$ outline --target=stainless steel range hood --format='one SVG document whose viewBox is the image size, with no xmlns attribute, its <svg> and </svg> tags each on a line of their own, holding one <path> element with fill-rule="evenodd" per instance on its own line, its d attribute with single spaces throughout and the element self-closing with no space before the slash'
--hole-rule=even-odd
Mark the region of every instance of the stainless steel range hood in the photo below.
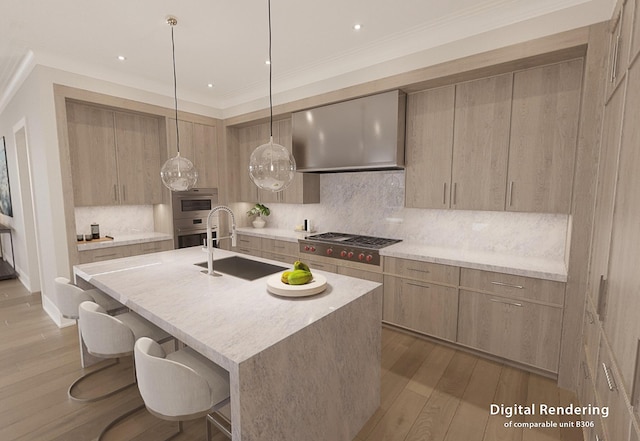
<svg viewBox="0 0 640 441">
<path fill-rule="evenodd" d="M 388 92 L 316 108 L 293 113 L 292 118 L 293 152 L 299 172 L 327 172 L 396 169 L 404 168 L 405 111 L 406 95 L 398 90 Z"/>
</svg>

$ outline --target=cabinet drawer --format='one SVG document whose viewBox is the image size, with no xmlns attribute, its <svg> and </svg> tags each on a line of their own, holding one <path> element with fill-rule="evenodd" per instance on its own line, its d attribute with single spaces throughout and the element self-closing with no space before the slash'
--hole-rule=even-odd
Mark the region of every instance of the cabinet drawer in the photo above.
<svg viewBox="0 0 640 441">
<path fill-rule="evenodd" d="M 372 281 L 380 283 L 383 283 L 383 276 L 381 273 L 362 270 L 341 266 L 337 270 L 338 274 L 349 276 Z"/>
<path fill-rule="evenodd" d="M 564 305 L 564 299 L 565 283 L 513 275 L 463 268 L 460 275 L 460 284 L 461 288 L 467 288 L 476 291 L 481 291 L 490 293 L 494 293 L 501 296 L 513 297 L 559 305 Z"/>
<path fill-rule="evenodd" d="M 285 263 L 293 267 L 293 263 L 294 263 L 296 258 L 291 256 L 280 254 L 278 254 L 266 251 L 262 251 L 261 256 L 261 257 Z"/>
<path fill-rule="evenodd" d="M 245 247 L 238 246 L 238 247 L 232 249 L 232 251 L 239 253 L 245 254 L 257 257 L 262 257 L 262 252 L 258 249 L 249 248 Z"/>
<path fill-rule="evenodd" d="M 627 399 L 625 395 L 623 383 L 616 367 L 613 363 L 611 354 L 605 339 L 601 338 L 599 351 L 598 364 L 596 367 L 596 393 L 599 399 L 600 406 L 609 406 L 609 416 L 603 420 L 604 430 L 606 438 L 610 440 L 624 440 L 628 439 L 631 420 L 631 412 L 626 403 Z"/>
<path fill-rule="evenodd" d="M 237 240 L 237 248 L 250 248 L 258 250 L 262 249 L 261 248 L 261 238 L 259 237 L 239 234 Z"/>
<path fill-rule="evenodd" d="M 297 256 L 299 251 L 297 242 L 290 242 L 281 240 L 261 238 L 261 244 L 262 250 L 267 252 L 288 255 L 293 256 Z"/>
<path fill-rule="evenodd" d="M 458 342 L 477 349 L 512 360 L 538 367 L 551 372 L 557 372 L 561 337 L 562 308 L 537 304 L 488 294 L 461 290 L 458 323 Z"/>
<path fill-rule="evenodd" d="M 383 321 L 422 333 L 452 341 L 456 341 L 456 328 L 458 304 L 458 290 L 455 288 L 385 275 L 384 280 Z"/>
<path fill-rule="evenodd" d="M 330 272 L 337 273 L 337 265 L 320 262 L 316 260 L 312 260 L 305 257 L 304 261 L 310 268 L 312 272 L 315 269 L 326 271 Z"/>
<path fill-rule="evenodd" d="M 107 247 L 103 249 L 95 249 L 79 251 L 79 263 L 88 263 L 127 257 L 138 254 L 139 250 L 138 244 L 133 245 L 127 245 L 123 246 Z"/>
<path fill-rule="evenodd" d="M 457 286 L 459 281 L 460 269 L 454 266 L 444 265 L 427 262 L 389 257 L 384 257 L 384 272 L 403 277 Z"/>
<path fill-rule="evenodd" d="M 157 252 L 166 251 L 173 249 L 173 240 L 167 240 L 165 241 L 158 241 L 142 243 L 140 245 L 140 253 L 143 254 L 153 253 Z"/>
</svg>

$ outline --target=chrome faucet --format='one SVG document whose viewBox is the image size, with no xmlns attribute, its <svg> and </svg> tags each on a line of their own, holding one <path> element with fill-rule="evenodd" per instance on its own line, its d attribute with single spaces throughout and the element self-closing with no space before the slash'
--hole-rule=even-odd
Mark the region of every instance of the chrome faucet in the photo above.
<svg viewBox="0 0 640 441">
<path fill-rule="evenodd" d="M 231 231 L 230 236 L 216 239 L 218 241 L 222 239 L 230 238 L 232 247 L 236 247 L 236 231 L 235 218 L 233 212 L 228 206 L 221 205 L 213 208 L 209 213 L 207 219 L 207 241 L 208 269 L 207 273 L 210 275 L 214 275 L 213 260 L 213 251 L 212 242 L 213 242 L 211 222 L 212 216 L 219 211 L 224 211 L 230 216 L 232 225 L 231 226 Z"/>
</svg>

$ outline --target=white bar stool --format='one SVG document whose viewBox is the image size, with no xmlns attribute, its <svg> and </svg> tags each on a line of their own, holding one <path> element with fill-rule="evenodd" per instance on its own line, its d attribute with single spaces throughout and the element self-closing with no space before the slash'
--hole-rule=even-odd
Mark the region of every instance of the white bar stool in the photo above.
<svg viewBox="0 0 640 441">
<path fill-rule="evenodd" d="M 149 338 L 143 337 L 136 341 L 134 352 L 136 372 L 140 393 L 149 412 L 161 419 L 179 422 L 179 433 L 182 433 L 182 421 L 195 419 L 206 416 L 206 427 L 207 441 L 211 439 L 210 423 L 219 428 L 227 437 L 231 438 L 231 431 L 213 418 L 214 414 L 220 416 L 218 411 L 230 402 L 229 376 L 227 371 L 189 347 L 167 354 L 158 343 Z"/>
<path fill-rule="evenodd" d="M 162 342 L 170 340 L 172 336 L 133 312 L 128 312 L 114 316 L 108 315 L 104 309 L 96 303 L 89 301 L 85 301 L 80 304 L 79 311 L 79 323 L 80 333 L 89 353 L 97 357 L 116 360 L 116 365 L 121 357 L 132 355 L 136 338 L 144 336 L 152 337 Z M 84 398 L 79 398 L 73 395 L 73 388 L 81 381 L 113 365 L 109 365 L 84 375 L 73 382 L 69 389 L 69 396 L 78 401 L 94 401 L 108 397 L 135 384 L 135 380 L 127 385 L 96 397 Z"/>
</svg>

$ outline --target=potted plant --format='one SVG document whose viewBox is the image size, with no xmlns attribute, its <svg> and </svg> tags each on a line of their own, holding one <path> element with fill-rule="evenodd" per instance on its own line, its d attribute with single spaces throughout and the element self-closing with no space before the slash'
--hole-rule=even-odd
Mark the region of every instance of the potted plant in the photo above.
<svg viewBox="0 0 640 441">
<path fill-rule="evenodd" d="M 267 222 L 262 218 L 270 215 L 270 209 L 264 205 L 257 202 L 246 214 L 250 217 L 256 217 L 252 222 L 253 228 L 263 228 Z"/>
</svg>

